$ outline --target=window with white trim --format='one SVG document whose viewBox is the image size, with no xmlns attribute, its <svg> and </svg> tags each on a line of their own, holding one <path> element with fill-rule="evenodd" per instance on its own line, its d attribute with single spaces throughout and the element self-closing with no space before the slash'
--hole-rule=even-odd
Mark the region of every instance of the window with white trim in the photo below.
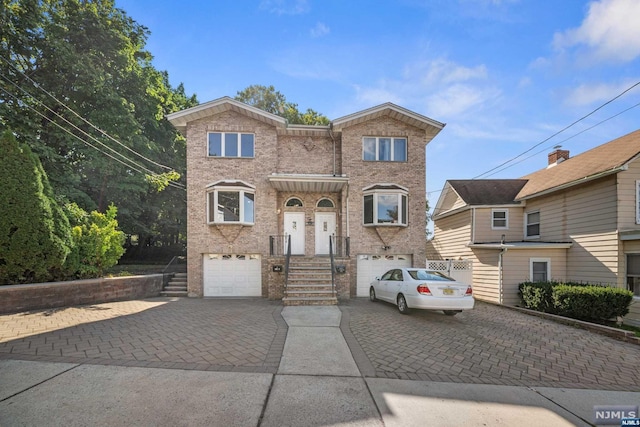
<svg viewBox="0 0 640 427">
<path fill-rule="evenodd" d="M 636 180 L 636 207 L 636 224 L 640 224 L 640 180 Z"/>
<path fill-rule="evenodd" d="M 408 223 L 408 194 L 407 190 L 401 187 L 393 185 L 376 185 L 365 189 L 363 195 L 363 220 L 365 225 L 388 226 L 406 226 Z"/>
<path fill-rule="evenodd" d="M 548 258 L 530 258 L 530 282 L 546 282 L 550 280 L 550 270 L 551 260 Z"/>
<path fill-rule="evenodd" d="M 384 161 L 403 162 L 407 161 L 407 138 L 379 137 L 363 137 L 363 160 L 368 161 Z"/>
<path fill-rule="evenodd" d="M 254 158 L 254 135 L 246 133 L 209 132 L 208 135 L 208 157 L 250 158 Z"/>
<path fill-rule="evenodd" d="M 538 211 L 526 213 L 525 218 L 525 238 L 533 238 L 540 237 L 540 212 Z"/>
<path fill-rule="evenodd" d="M 634 293 L 634 297 L 640 297 L 640 254 L 627 254 L 627 289 Z"/>
<path fill-rule="evenodd" d="M 255 187 L 239 181 L 234 181 L 230 182 L 219 182 L 208 187 L 207 192 L 207 224 L 237 224 L 250 225 L 254 224 L 255 212 Z"/>
<path fill-rule="evenodd" d="M 503 230 L 508 229 L 508 209 L 492 209 L 492 221 L 491 225 L 492 229 L 497 230 Z"/>
</svg>

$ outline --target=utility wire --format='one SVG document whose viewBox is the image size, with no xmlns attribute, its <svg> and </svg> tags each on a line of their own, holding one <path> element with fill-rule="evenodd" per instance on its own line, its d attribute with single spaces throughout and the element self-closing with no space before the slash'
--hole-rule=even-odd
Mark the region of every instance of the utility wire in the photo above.
<svg viewBox="0 0 640 427">
<path fill-rule="evenodd" d="M 168 170 L 173 170 L 173 168 L 156 162 L 148 158 L 122 143 L 80 115 L 75 111 L 59 100 L 35 81 L 2 55 L 0 55 L 0 59 L 4 60 L 8 64 L 15 70 L 22 75 L 33 84 L 36 88 L 41 90 L 70 112 L 104 136 L 143 159 L 155 165 Z"/>
<path fill-rule="evenodd" d="M 558 145 L 576 137 L 581 134 L 590 130 L 618 116 L 636 107 L 640 106 L 640 103 L 638 103 L 622 111 L 599 122 L 565 139 L 554 144 L 554 145 Z M 552 147 L 547 147 L 519 161 L 505 167 L 487 176 L 491 176 L 495 174 L 503 171 L 532 157 L 542 153 L 546 151 Z"/>
<path fill-rule="evenodd" d="M 519 158 L 530 151 L 546 142 L 590 116 L 604 107 L 622 96 L 640 84 L 640 80 L 613 98 L 598 107 L 589 113 L 540 142 L 534 145 L 530 148 L 522 153 L 483 173 L 471 179 L 476 179 L 488 174 L 493 171 L 500 168 L 505 165 Z"/>
<path fill-rule="evenodd" d="M 139 164 L 128 158 L 122 154 L 108 146 L 77 126 L 36 98 L 23 88 L 2 74 L 0 72 L 0 77 L 14 85 L 37 103 L 41 105 L 49 111 L 79 132 L 102 146 L 108 150 L 123 158 L 128 162 L 147 172 L 152 175 L 157 176 L 158 174 L 142 165 Z M 182 188 L 183 184 L 175 183 Z M 105 154 L 106 154 L 103 150 L 97 150 Z M 87 144 L 92 147 L 97 148 L 91 144 Z M 108 157 L 114 158 L 112 155 Z M 56 122 L 49 120 L 53 123 Z M 5 90 L 6 93 L 10 93 Z M 140 172 L 137 168 L 136 170 Z"/>
<path fill-rule="evenodd" d="M 100 149 L 100 148 L 81 138 L 80 137 L 61 125 L 26 103 L 24 105 L 46 120 L 80 141 L 85 144 L 127 167 L 140 173 L 144 174 L 146 173 L 130 164 L 128 164 L 106 152 Z M 5 88 L 0 87 L 2 91 L 19 102 L 23 101 L 15 95 L 9 92 Z M 186 188 L 180 186 L 170 181 L 167 185 L 186 191 Z"/>
</svg>

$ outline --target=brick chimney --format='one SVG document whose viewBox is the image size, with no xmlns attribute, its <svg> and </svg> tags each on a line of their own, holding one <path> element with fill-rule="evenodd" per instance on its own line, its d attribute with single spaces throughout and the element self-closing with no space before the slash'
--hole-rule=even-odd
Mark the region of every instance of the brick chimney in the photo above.
<svg viewBox="0 0 640 427">
<path fill-rule="evenodd" d="M 568 160 L 570 156 L 570 152 L 568 150 L 556 149 L 555 151 L 551 152 L 548 156 L 548 166 L 550 166 L 558 164 L 562 162 L 563 161 Z"/>
</svg>

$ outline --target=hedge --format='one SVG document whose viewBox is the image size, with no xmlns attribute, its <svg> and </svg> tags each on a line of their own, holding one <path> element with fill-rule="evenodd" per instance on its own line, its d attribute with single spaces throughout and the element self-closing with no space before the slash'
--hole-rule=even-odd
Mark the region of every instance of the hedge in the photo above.
<svg viewBox="0 0 640 427">
<path fill-rule="evenodd" d="M 587 321 L 600 321 L 626 315 L 629 311 L 629 307 L 632 301 L 633 293 L 628 290 L 606 286 L 578 283 L 538 282 L 524 282 L 519 285 L 520 293 L 525 307 L 535 310 Z"/>
</svg>

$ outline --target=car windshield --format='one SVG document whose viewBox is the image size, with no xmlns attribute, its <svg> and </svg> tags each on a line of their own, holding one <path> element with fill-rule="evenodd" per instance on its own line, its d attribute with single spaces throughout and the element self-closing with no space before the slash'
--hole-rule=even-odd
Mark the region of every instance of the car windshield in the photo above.
<svg viewBox="0 0 640 427">
<path fill-rule="evenodd" d="M 455 280 L 441 273 L 436 271 L 422 270 L 409 270 L 408 273 L 413 279 L 418 280 L 441 281 L 455 281 Z"/>
</svg>

